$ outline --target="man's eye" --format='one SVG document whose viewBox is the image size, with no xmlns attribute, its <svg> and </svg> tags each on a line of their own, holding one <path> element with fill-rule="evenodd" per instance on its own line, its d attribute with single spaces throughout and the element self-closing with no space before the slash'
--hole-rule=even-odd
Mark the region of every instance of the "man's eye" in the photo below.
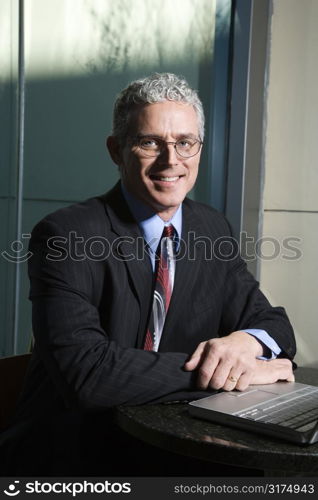
<svg viewBox="0 0 318 500">
<path fill-rule="evenodd" d="M 178 147 L 186 149 L 192 147 L 194 143 L 194 141 L 190 139 L 183 139 L 179 141 L 178 140 L 177 145 Z"/>
<path fill-rule="evenodd" d="M 153 138 L 144 138 L 146 139 L 141 139 L 139 143 L 142 148 L 149 149 L 154 149 L 159 147 L 159 145 L 158 141 Z"/>
</svg>

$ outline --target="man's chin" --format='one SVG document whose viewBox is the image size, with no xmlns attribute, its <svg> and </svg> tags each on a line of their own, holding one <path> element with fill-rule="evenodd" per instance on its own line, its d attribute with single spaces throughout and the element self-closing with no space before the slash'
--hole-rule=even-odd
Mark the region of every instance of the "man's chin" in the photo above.
<svg viewBox="0 0 318 500">
<path fill-rule="evenodd" d="M 161 202 L 161 203 L 157 202 L 154 206 L 153 204 L 152 207 L 159 216 L 165 220 L 169 220 L 174 214 L 177 210 L 181 203 L 182 203 L 183 199 L 182 198 L 179 202 L 175 200 L 165 203 Z"/>
</svg>

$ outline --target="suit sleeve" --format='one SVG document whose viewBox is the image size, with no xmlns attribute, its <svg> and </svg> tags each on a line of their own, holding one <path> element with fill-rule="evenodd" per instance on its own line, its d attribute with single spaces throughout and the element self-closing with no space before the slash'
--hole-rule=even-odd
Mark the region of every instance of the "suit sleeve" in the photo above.
<svg viewBox="0 0 318 500">
<path fill-rule="evenodd" d="M 49 220 L 44 220 L 36 226 L 32 234 L 30 249 L 33 254 L 29 262 L 29 274 L 31 285 L 30 295 L 33 311 L 33 329 L 38 353 L 51 379 L 62 396 L 67 407 L 88 408 L 104 408 L 122 404 L 142 404 L 162 397 L 170 393 L 194 389 L 195 374 L 184 371 L 182 367 L 187 358 L 186 353 L 155 353 L 133 348 L 124 348 L 110 338 L 101 326 L 98 309 L 92 303 L 87 294 L 87 290 L 91 284 L 92 276 L 88 262 L 75 255 L 71 256 L 62 247 L 62 243 L 68 238 L 55 223 Z M 48 240 L 54 248 L 53 252 L 48 249 Z M 59 258 L 51 259 L 52 253 Z"/>
<path fill-rule="evenodd" d="M 240 256 L 237 257 L 229 261 L 224 291 L 224 296 L 221 331 L 226 334 L 236 330 L 254 329 L 265 330 L 276 342 L 282 351 L 278 357 L 286 357 L 291 359 L 295 356 L 296 348 L 295 339 L 293 329 L 283 307 L 272 307 L 271 305 L 259 288 L 259 284 L 248 270 L 246 264 Z"/>
</svg>

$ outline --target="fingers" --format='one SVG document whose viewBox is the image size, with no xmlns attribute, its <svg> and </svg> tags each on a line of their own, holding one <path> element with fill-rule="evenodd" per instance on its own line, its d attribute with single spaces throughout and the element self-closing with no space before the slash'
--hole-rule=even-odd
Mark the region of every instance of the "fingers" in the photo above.
<svg viewBox="0 0 318 500">
<path fill-rule="evenodd" d="M 184 368 L 187 371 L 192 371 L 196 369 L 197 368 L 201 361 L 202 355 L 204 351 L 206 342 L 201 342 L 191 356 L 189 360 L 185 363 Z"/>
<path fill-rule="evenodd" d="M 248 352 L 244 353 L 238 349 L 234 349 L 233 340 L 229 346 L 228 339 L 212 339 L 200 344 L 186 364 L 184 369 L 191 370 L 197 369 L 198 373 L 197 384 L 199 389 L 222 389 L 230 391 L 236 388 L 243 391 L 249 384 L 251 377 L 251 372 L 254 365 L 254 356 Z"/>
<path fill-rule="evenodd" d="M 226 391 L 231 391 L 235 389 L 241 391 L 245 390 L 250 384 L 268 384 L 273 383 L 279 380 L 295 381 L 292 368 L 292 363 L 287 359 L 281 358 L 269 361 L 261 360 L 256 359 L 256 347 L 253 339 L 249 338 L 248 334 L 244 335 L 244 332 L 234 332 L 225 338 L 212 339 L 200 343 L 184 366 L 185 370 L 190 371 L 197 370 L 198 374 L 197 381 L 197 387 L 203 390 L 208 389 L 222 389 Z"/>
<path fill-rule="evenodd" d="M 251 371 L 241 373 L 239 376 L 232 375 L 232 371 L 231 373 L 227 380 L 226 384 L 224 385 L 223 390 L 228 391 L 236 390 L 241 391 L 243 391 L 247 389 L 250 384 L 251 379 L 252 375 Z"/>
<path fill-rule="evenodd" d="M 292 364 L 290 360 L 283 358 L 278 358 L 270 361 L 256 360 L 256 368 L 254 372 L 251 380 L 251 384 L 267 384 L 274 383 L 280 380 L 285 380 L 289 382 L 294 382 L 295 378 L 293 373 Z"/>
<path fill-rule="evenodd" d="M 198 385 L 201 389 L 205 389 L 209 388 L 214 389 L 219 389 L 223 388 L 232 367 L 232 363 L 227 360 L 223 361 L 214 355 L 213 351 L 210 350 L 204 359 L 199 369 L 198 374 Z"/>
<path fill-rule="evenodd" d="M 296 380 L 295 379 L 292 366 L 292 362 L 288 359 L 277 359 L 272 361 L 276 361 L 275 367 L 276 369 L 276 376 L 277 380 L 275 381 L 281 380 L 285 380 L 290 382 L 294 382 Z"/>
<path fill-rule="evenodd" d="M 199 374 L 198 383 L 201 389 L 214 389 L 218 390 L 221 389 L 227 391 L 231 391 L 235 389 L 241 391 L 246 389 L 249 385 L 252 378 L 252 370 L 247 368 L 243 369 L 242 365 L 239 363 L 234 366 L 230 363 L 225 361 L 226 362 L 220 362 L 212 375 L 208 372 L 206 374 L 200 370 Z"/>
<path fill-rule="evenodd" d="M 241 375 L 240 373 L 236 372 L 233 370 L 231 370 L 224 383 L 222 387 L 223 390 L 227 391 L 231 391 L 235 389 L 238 382 L 239 382 Z"/>
<path fill-rule="evenodd" d="M 233 366 L 226 362 L 220 362 L 216 368 L 208 381 L 210 374 L 204 371 L 204 379 L 199 371 L 200 381 L 200 388 L 205 389 L 221 389 L 226 391 L 230 391 L 234 390 L 243 391 L 247 389 L 249 385 L 261 384 L 260 385 L 273 383 L 280 381 L 294 382 L 295 378 L 293 372 L 291 360 L 286 359 L 276 359 L 271 361 L 263 360 L 257 360 L 249 367 L 244 367 L 238 363 Z"/>
<path fill-rule="evenodd" d="M 256 360 L 254 371 L 248 371 L 244 372 L 239 375 L 232 370 L 231 371 L 222 389 L 227 391 L 236 390 L 243 391 L 247 389 L 249 385 L 260 384 L 269 384 L 281 381 L 294 382 L 295 378 L 292 367 L 292 362 L 289 360 L 284 358 L 280 358 L 269 361 L 265 360 Z"/>
</svg>

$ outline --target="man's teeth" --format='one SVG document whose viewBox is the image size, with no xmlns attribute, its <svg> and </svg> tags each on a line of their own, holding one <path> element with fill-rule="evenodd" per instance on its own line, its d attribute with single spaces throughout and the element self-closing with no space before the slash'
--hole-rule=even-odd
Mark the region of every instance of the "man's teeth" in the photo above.
<svg viewBox="0 0 318 500">
<path fill-rule="evenodd" d="M 159 177 L 159 180 L 162 181 L 172 182 L 177 180 L 180 178 L 177 176 L 175 177 Z"/>
</svg>

